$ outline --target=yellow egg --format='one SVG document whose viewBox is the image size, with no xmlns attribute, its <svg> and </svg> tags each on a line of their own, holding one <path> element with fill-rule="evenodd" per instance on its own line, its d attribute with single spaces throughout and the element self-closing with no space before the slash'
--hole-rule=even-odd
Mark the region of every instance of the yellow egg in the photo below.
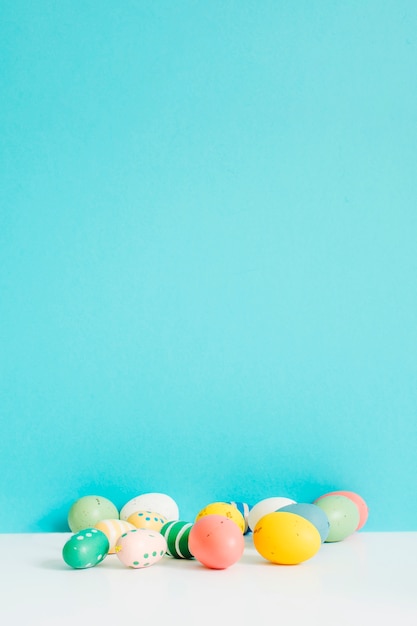
<svg viewBox="0 0 417 626">
<path fill-rule="evenodd" d="M 244 534 L 246 525 L 244 517 L 235 505 L 229 503 L 223 502 L 214 502 L 209 504 L 200 511 L 196 516 L 195 521 L 207 515 L 221 515 L 235 522 L 239 527 Z"/>
<path fill-rule="evenodd" d="M 163 526 L 167 523 L 167 519 L 158 513 L 150 511 L 136 511 L 129 516 L 127 520 L 130 523 L 137 529 L 146 529 L 153 530 L 159 532 Z"/>
<path fill-rule="evenodd" d="M 95 528 L 102 531 L 107 537 L 110 545 L 109 554 L 115 554 L 115 546 L 119 537 L 126 532 L 135 528 L 133 525 L 126 521 L 118 519 L 108 519 L 99 521 L 95 524 Z"/>
<path fill-rule="evenodd" d="M 317 553 L 321 545 L 321 536 L 316 527 L 308 520 L 298 515 L 288 512 L 276 511 L 263 516 L 256 524 L 253 534 L 253 540 L 255 548 L 262 557 L 273 563 L 285 565 L 291 565 L 298 564 L 311 558 Z"/>
</svg>

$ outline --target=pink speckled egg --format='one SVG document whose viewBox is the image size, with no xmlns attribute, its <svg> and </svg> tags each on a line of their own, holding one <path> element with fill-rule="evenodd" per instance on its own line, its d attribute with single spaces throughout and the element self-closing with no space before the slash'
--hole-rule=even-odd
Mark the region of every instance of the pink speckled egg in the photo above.
<svg viewBox="0 0 417 626">
<path fill-rule="evenodd" d="M 130 530 L 134 529 L 136 527 L 134 525 L 126 521 L 118 519 L 105 519 L 107 520 L 102 520 L 96 524 L 95 523 L 95 528 L 99 529 L 107 536 L 109 543 L 109 554 L 115 554 L 115 547 L 116 543 L 120 536 Z"/>
<path fill-rule="evenodd" d="M 134 529 L 128 531 L 121 536 L 118 540 L 115 547 L 115 552 L 121 563 L 127 567 L 136 568 L 146 568 L 158 562 L 166 554 L 167 544 L 165 537 L 159 532 L 147 529 Z"/>
<path fill-rule="evenodd" d="M 237 562 L 243 554 L 245 545 L 244 537 L 241 529 L 236 522 L 222 515 L 214 514 L 209 514 L 201 517 L 194 523 L 190 530 L 189 537 L 189 550 L 199 562 L 208 568 L 213 569 L 225 569 Z"/>
</svg>

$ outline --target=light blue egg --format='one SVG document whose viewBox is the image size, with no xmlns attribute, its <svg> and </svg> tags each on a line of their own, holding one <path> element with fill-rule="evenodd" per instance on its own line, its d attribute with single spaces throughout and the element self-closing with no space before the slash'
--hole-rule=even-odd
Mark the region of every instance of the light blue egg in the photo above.
<svg viewBox="0 0 417 626">
<path fill-rule="evenodd" d="M 312 523 L 317 529 L 320 535 L 322 544 L 325 541 L 329 533 L 330 523 L 329 525 L 329 520 L 325 512 L 317 505 L 309 503 L 293 503 L 285 506 L 279 509 L 279 512 L 288 512 L 299 515 Z"/>
</svg>

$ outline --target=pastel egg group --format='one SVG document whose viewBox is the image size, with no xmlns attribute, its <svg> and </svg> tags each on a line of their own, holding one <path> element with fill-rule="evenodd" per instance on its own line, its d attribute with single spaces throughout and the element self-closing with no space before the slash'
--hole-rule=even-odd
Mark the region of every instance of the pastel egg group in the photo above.
<svg viewBox="0 0 417 626">
<path fill-rule="evenodd" d="M 260 556 L 273 564 L 292 565 L 302 563 L 315 555 L 322 544 L 342 541 L 364 526 L 368 517 L 368 505 L 360 495 L 351 491 L 331 491 L 320 496 L 310 503 L 301 503 L 287 497 L 271 497 L 260 500 L 253 506 L 236 501 L 216 501 L 208 504 L 198 512 L 193 522 L 180 520 L 178 504 L 168 494 L 155 492 L 142 494 L 131 499 L 119 511 L 113 502 L 107 498 L 93 495 L 83 496 L 74 502 L 68 512 L 68 524 L 73 533 L 63 547 L 62 556 L 66 564 L 75 569 L 86 569 L 96 566 L 109 554 L 115 554 L 120 563 L 132 569 L 147 568 L 161 560 L 166 555 L 176 559 L 194 560 L 211 569 L 226 569 L 238 561 L 245 550 L 245 534 L 252 532 L 253 545 Z"/>
</svg>

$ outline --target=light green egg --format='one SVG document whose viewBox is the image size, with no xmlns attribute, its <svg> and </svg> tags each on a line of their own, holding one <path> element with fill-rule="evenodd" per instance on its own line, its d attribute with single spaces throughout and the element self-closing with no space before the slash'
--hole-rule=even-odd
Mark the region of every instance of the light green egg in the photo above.
<svg viewBox="0 0 417 626">
<path fill-rule="evenodd" d="M 313 503 L 321 508 L 326 514 L 329 521 L 329 531 L 325 543 L 342 541 L 350 535 L 354 533 L 359 523 L 359 510 L 355 503 L 350 499 L 344 496 L 338 495 L 322 496 Z"/>
<path fill-rule="evenodd" d="M 107 519 L 119 519 L 119 512 L 116 506 L 109 499 L 99 496 L 89 495 L 80 498 L 72 504 L 68 514 L 68 524 L 71 531 L 75 533 L 83 529 L 95 526 L 99 521 Z"/>
</svg>

